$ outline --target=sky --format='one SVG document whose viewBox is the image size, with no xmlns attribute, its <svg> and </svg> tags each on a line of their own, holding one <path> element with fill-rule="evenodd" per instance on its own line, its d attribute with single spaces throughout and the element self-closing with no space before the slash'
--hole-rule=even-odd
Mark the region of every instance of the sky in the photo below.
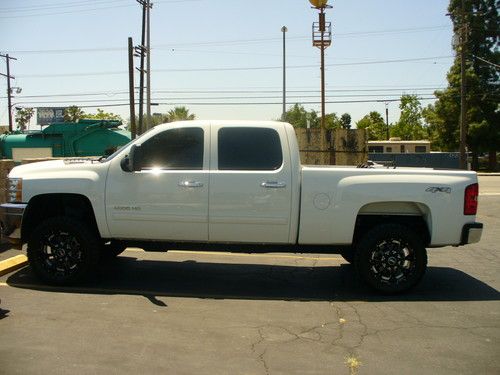
<svg viewBox="0 0 500 375">
<path fill-rule="evenodd" d="M 283 44 L 282 26 L 286 26 L 287 107 L 300 102 L 309 110 L 320 111 L 320 50 L 312 46 L 312 23 L 318 20 L 318 13 L 307 0 L 152 0 L 151 21 L 151 82 L 153 112 L 164 112 L 183 104 L 200 119 L 272 120 L 280 118 L 282 110 Z M 87 112 L 95 113 L 97 108 L 119 114 L 125 119 L 129 118 L 128 97 L 128 81 L 127 38 L 132 37 L 135 45 L 140 44 L 141 22 L 141 6 L 134 0 L 0 0 L 0 54 L 8 53 L 18 59 L 11 62 L 12 87 L 22 87 L 22 92 L 13 98 L 16 107 L 37 107 L 79 105 Z M 390 122 L 398 121 L 400 113 L 397 99 L 403 94 L 418 94 L 424 106 L 430 103 L 434 90 L 447 86 L 446 75 L 453 61 L 451 20 L 446 16 L 448 0 L 330 0 L 326 18 L 332 25 L 332 44 L 326 51 L 326 112 L 349 113 L 354 123 L 372 110 L 383 114 L 388 105 Z M 7 85 L 5 77 L 0 77 L 0 125 L 8 123 L 6 92 Z M 0 58 L 0 73 L 6 73 L 5 59 Z M 139 78 L 137 73 L 135 79 L 137 87 Z"/>
</svg>

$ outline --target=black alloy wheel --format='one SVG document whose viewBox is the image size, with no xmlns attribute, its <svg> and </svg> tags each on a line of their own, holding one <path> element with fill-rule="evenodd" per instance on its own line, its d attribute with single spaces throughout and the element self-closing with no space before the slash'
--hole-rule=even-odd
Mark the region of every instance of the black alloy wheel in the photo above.
<svg viewBox="0 0 500 375">
<path fill-rule="evenodd" d="M 96 267 L 99 259 L 99 245 L 96 234 L 87 228 L 83 223 L 71 218 L 61 217 L 54 217 L 44 221 L 33 231 L 27 250 L 29 262 L 36 276 L 47 283 L 59 285 L 73 284 L 89 277 Z"/>
<path fill-rule="evenodd" d="M 358 276 L 379 292 L 391 294 L 407 291 L 416 285 L 424 275 L 427 264 L 427 253 L 422 241 L 407 227 L 396 224 L 382 224 L 369 231 L 359 242 L 355 257 L 355 263 Z"/>
</svg>

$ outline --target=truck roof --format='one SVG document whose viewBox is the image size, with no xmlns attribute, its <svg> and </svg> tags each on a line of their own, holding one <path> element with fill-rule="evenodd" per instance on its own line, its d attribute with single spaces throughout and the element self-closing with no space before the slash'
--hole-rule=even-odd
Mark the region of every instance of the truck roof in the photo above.
<svg viewBox="0 0 500 375">
<path fill-rule="evenodd" d="M 275 127 L 281 125 L 291 125 L 287 123 L 279 121 L 259 120 L 189 120 L 187 121 L 179 121 L 167 123 L 160 124 L 154 127 L 161 128 L 167 128 L 175 124 L 177 126 L 199 126 L 203 127 L 212 124 L 230 126 L 247 126 L 257 127 L 261 126 L 266 127 Z"/>
</svg>

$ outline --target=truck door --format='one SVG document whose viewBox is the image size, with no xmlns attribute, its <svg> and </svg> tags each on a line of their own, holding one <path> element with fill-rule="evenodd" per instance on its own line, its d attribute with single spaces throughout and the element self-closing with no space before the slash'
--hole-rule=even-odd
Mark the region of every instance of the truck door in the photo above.
<svg viewBox="0 0 500 375">
<path fill-rule="evenodd" d="M 121 158 L 115 158 L 110 167 L 106 189 L 106 209 L 108 226 L 112 237 L 116 238 L 161 240 L 208 241 L 208 193 L 209 173 L 208 169 L 209 143 L 209 128 L 195 127 L 173 127 L 173 128 L 159 132 L 143 142 L 141 148 L 143 164 L 141 170 L 136 172 L 124 172 L 120 166 Z"/>
<path fill-rule="evenodd" d="M 209 201 L 209 241 L 214 242 L 277 243 L 287 243 L 289 238 L 291 207 L 291 180 L 290 157 L 284 128 L 248 127 L 212 124 L 212 131 L 211 167 Z"/>
</svg>

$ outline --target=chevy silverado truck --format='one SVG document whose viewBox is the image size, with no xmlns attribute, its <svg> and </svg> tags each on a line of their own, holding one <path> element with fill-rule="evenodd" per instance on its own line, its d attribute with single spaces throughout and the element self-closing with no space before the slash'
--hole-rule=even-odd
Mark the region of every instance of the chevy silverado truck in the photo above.
<svg viewBox="0 0 500 375">
<path fill-rule="evenodd" d="M 378 292 L 396 293 L 408 290 L 420 281 L 427 266 L 427 248 L 464 245 L 480 241 L 483 225 L 475 220 L 478 201 L 477 175 L 473 172 L 409 168 L 366 168 L 301 165 L 298 146 L 293 127 L 283 122 L 215 121 L 186 121 L 159 125 L 106 158 L 50 161 L 15 167 L 9 174 L 8 189 L 9 202 L 0 206 L 0 214 L 4 235 L 19 246 L 27 242 L 27 254 L 32 271 L 44 282 L 61 285 L 79 282 L 90 277 L 101 260 L 117 256 L 128 246 L 140 247 L 147 251 L 160 251 L 170 249 L 202 249 L 215 251 L 329 253 L 341 254 L 354 268 L 359 277 Z"/>
</svg>

